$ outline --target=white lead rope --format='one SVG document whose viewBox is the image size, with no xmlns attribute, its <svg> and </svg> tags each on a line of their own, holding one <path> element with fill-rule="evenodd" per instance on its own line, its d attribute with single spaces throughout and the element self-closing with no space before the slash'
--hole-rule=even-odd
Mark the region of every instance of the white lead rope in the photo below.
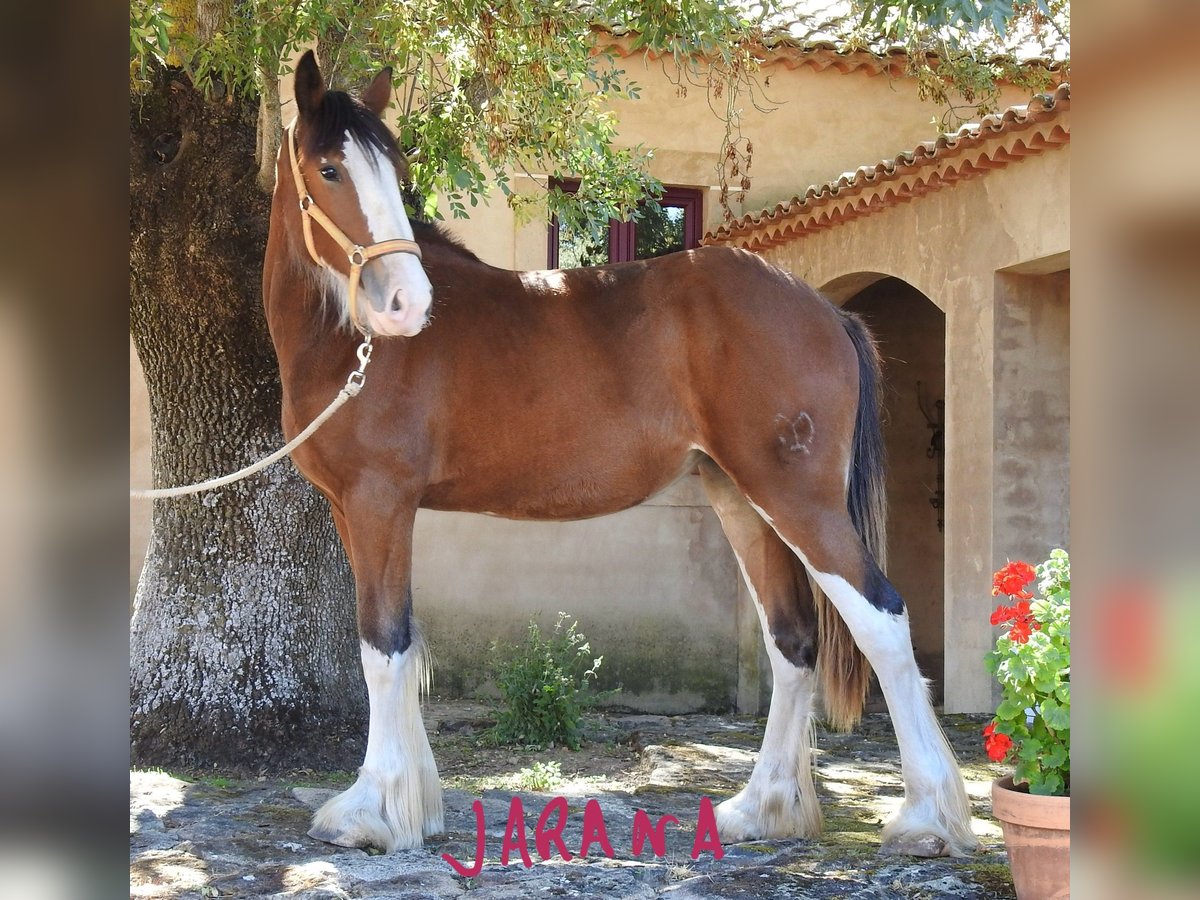
<svg viewBox="0 0 1200 900">
<path fill-rule="evenodd" d="M 359 393 L 365 383 L 365 369 L 370 361 L 373 348 L 371 335 L 367 334 L 358 348 L 359 367 L 348 378 L 346 384 L 335 398 L 305 429 L 283 447 L 257 462 L 230 474 L 187 486 L 155 489 L 130 489 L 130 497 L 156 499 L 184 496 L 222 487 L 245 478 L 262 470 L 288 455 L 310 437 L 344 404 Z"/>
</svg>

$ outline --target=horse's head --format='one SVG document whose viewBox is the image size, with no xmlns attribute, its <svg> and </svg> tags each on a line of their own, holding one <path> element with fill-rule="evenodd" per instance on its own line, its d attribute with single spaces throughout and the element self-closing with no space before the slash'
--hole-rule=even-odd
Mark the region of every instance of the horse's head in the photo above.
<svg viewBox="0 0 1200 900">
<path fill-rule="evenodd" d="M 284 154 L 290 154 L 292 174 L 299 196 L 308 251 L 335 279 L 344 317 L 360 328 L 384 336 L 413 336 L 428 323 L 432 293 L 404 206 L 397 173 L 399 149 L 380 117 L 391 96 L 391 70 L 385 69 L 366 90 L 360 102 L 339 91 L 328 91 L 311 50 L 301 58 L 295 74 L 295 93 L 298 112 L 297 131 L 285 136 Z"/>
</svg>

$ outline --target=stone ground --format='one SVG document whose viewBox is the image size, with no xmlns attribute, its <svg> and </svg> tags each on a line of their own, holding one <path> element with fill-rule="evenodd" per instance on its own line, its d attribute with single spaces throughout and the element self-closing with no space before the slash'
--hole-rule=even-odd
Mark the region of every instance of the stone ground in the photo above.
<svg viewBox="0 0 1200 900">
<path fill-rule="evenodd" d="M 672 717 L 611 713 L 590 715 L 581 752 L 479 747 L 479 734 L 489 723 L 486 708 L 474 703 L 427 703 L 426 722 L 446 793 L 446 835 L 427 840 L 425 847 L 388 856 L 328 846 L 306 837 L 311 810 L 350 782 L 351 774 L 302 772 L 242 778 L 217 773 L 130 772 L 130 893 L 132 898 L 275 897 L 298 898 L 480 898 L 486 900 L 550 897 L 653 898 L 1014 898 L 998 825 L 990 818 L 989 784 L 1004 772 L 984 757 L 979 736 L 984 717 L 946 716 L 941 720 L 962 764 L 982 846 L 979 853 L 967 860 L 922 860 L 878 854 L 880 825 L 901 802 L 897 746 L 886 714 L 870 713 L 852 734 L 832 734 L 817 728 L 817 786 L 827 821 L 821 840 L 760 841 L 725 846 L 720 861 L 707 851 L 690 858 L 700 800 L 705 794 L 717 802 L 735 792 L 749 778 L 766 719 L 743 716 L 695 715 Z M 564 838 L 572 854 L 580 850 L 584 805 L 590 797 L 598 799 L 616 858 L 610 859 L 593 843 L 586 859 L 539 861 L 532 828 L 548 799 L 565 795 L 570 815 Z M 518 856 L 505 868 L 499 858 L 510 798 L 522 797 L 534 867 L 525 870 Z M 639 857 L 631 855 L 632 821 L 640 807 L 656 818 L 670 812 L 682 823 L 667 829 L 666 856 L 656 859 L 648 843 Z M 475 860 L 475 799 L 483 800 L 487 833 L 486 864 L 478 878 L 460 877 L 440 856 L 447 851 L 466 864 Z"/>
</svg>

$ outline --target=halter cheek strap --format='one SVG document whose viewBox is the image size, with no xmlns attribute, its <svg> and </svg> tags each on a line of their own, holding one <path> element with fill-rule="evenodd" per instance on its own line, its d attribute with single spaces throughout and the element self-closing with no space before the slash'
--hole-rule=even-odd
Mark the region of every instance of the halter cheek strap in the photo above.
<svg viewBox="0 0 1200 900">
<path fill-rule="evenodd" d="M 357 293 L 363 267 L 372 259 L 393 253 L 404 252 L 423 258 L 420 248 L 414 241 L 403 239 L 394 239 L 363 246 L 352 241 L 316 204 L 307 189 L 303 173 L 300 169 L 296 138 L 296 120 L 287 127 L 287 145 L 290 157 L 290 165 L 299 199 L 304 239 L 309 255 L 316 264 L 324 268 L 331 268 L 316 251 L 313 236 L 312 225 L 314 220 L 347 254 L 350 270 L 348 290 L 348 301 L 351 320 L 357 329 L 366 336 L 370 330 L 364 326 L 358 315 Z"/>
</svg>

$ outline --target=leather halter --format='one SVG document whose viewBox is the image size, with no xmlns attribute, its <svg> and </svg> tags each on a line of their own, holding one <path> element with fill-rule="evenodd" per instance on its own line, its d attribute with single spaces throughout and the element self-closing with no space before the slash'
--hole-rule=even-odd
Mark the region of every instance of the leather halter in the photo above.
<svg viewBox="0 0 1200 900">
<path fill-rule="evenodd" d="M 368 261 L 381 256 L 400 252 L 413 254 L 420 260 L 423 255 L 417 243 L 404 239 L 392 239 L 364 246 L 352 241 L 316 204 L 307 189 L 304 176 L 300 169 L 295 132 L 297 123 L 294 119 L 287 129 L 290 165 L 299 199 L 305 244 L 312 260 L 321 267 L 332 269 L 317 253 L 313 239 L 312 224 L 314 220 L 346 252 L 350 269 L 348 292 L 349 311 L 352 323 L 363 335 L 369 335 L 369 330 L 359 319 L 357 305 L 357 292 L 363 268 Z"/>
</svg>

